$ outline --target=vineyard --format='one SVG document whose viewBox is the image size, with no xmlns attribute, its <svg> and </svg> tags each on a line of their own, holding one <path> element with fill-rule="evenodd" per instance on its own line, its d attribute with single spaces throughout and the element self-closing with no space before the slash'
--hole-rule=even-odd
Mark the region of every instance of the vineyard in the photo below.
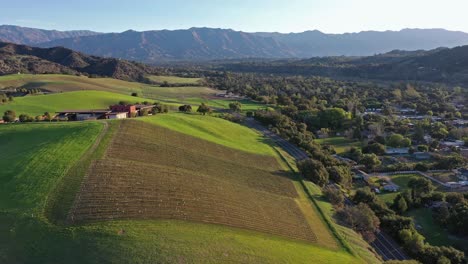
<svg viewBox="0 0 468 264">
<path fill-rule="evenodd" d="M 124 120 L 120 128 L 109 147 L 104 158 L 94 162 L 90 168 L 68 218 L 71 223 L 91 222 L 104 220 L 159 219 L 173 219 L 216 224 L 252 230 L 316 243 L 317 238 L 296 200 L 298 194 L 288 172 L 284 171 L 273 156 L 258 155 L 236 150 L 140 121 Z"/>
</svg>

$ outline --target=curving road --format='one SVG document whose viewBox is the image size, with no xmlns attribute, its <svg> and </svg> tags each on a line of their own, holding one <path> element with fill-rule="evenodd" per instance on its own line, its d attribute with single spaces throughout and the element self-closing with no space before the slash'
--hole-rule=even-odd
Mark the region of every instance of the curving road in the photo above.
<svg viewBox="0 0 468 264">
<path fill-rule="evenodd" d="M 387 235 L 383 231 L 379 231 L 375 233 L 376 239 L 370 244 L 381 257 L 384 261 L 391 260 L 407 260 L 409 259 L 403 251 L 393 239 Z M 252 118 L 247 118 L 245 122 L 247 126 L 256 130 L 263 134 L 264 136 L 269 138 L 273 141 L 280 147 L 298 161 L 308 158 L 308 156 L 306 152 L 294 145 L 272 132 L 267 128 Z M 345 204 L 349 206 L 353 206 L 355 205 L 349 198 L 345 197 Z M 334 182 L 328 185 L 339 189 Z"/>
</svg>

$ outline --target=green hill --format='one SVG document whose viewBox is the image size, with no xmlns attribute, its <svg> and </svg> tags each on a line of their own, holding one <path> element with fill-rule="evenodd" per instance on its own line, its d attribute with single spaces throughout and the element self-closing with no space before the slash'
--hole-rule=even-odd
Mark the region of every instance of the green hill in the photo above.
<svg viewBox="0 0 468 264">
<path fill-rule="evenodd" d="M 13 88 L 37 89 L 44 92 L 57 93 L 61 93 L 83 91 L 97 91 L 120 94 L 114 96 L 117 97 L 123 95 L 128 96 L 134 93 L 143 98 L 137 100 L 148 100 L 159 101 L 168 104 L 178 105 L 183 104 L 199 105 L 203 102 L 213 107 L 228 109 L 231 102 L 238 101 L 234 99 L 224 99 L 215 97 L 217 91 L 211 88 L 199 86 L 169 87 L 161 87 L 158 85 L 152 85 L 109 78 L 90 78 L 83 76 L 52 74 L 17 74 L 13 75 L 0 76 L 0 89 Z M 169 76 L 152 76 L 158 80 L 167 80 L 176 84 L 198 84 L 199 79 L 195 78 L 184 78 Z M 254 110 L 265 106 L 264 105 L 248 100 L 240 100 L 243 105 L 243 110 Z M 40 103 L 35 103 L 40 108 L 35 110 L 30 107 L 27 110 L 31 112 L 38 112 L 43 113 Z M 86 109 L 93 106 L 86 106 L 86 102 L 82 102 Z M 110 97 L 109 93 L 103 97 Z M 21 101 L 21 97 L 14 98 Z M 96 93 L 91 96 L 96 98 Z"/>
<path fill-rule="evenodd" d="M 102 91 L 76 91 L 72 92 L 60 93 L 44 95 L 35 95 L 15 98 L 13 102 L 0 105 L 0 112 L 2 113 L 8 110 L 14 110 L 18 114 L 41 115 L 45 112 L 52 112 L 61 111 L 69 109 L 107 109 L 111 104 L 116 104 L 120 101 L 125 101 L 134 103 L 137 102 L 149 101 L 148 99 L 137 97 L 133 97 L 129 95 L 125 95 Z"/>
<path fill-rule="evenodd" d="M 0 166 L 9 170 L 0 170 L 1 191 L 0 216 L 0 263 L 6 263 L 162 263 L 210 263 L 231 262 L 256 263 L 361 263 L 362 261 L 341 248 L 309 201 L 276 155 L 260 136 L 243 127 L 217 118 L 178 114 L 169 114 L 140 119 L 108 122 L 109 129 L 102 129 L 102 122 L 0 125 Z M 51 224 L 47 205 L 68 212 L 62 208 L 68 197 L 73 197 L 80 193 L 65 221 L 66 226 Z M 80 187 L 72 183 L 80 180 L 85 171 L 84 184 Z M 100 144 L 90 147 L 97 137 Z M 224 137 L 210 136 L 211 132 Z M 232 148 L 236 140 L 240 146 Z M 180 127 L 171 126 L 182 122 Z M 236 134 L 245 136 L 232 138 Z"/>
</svg>

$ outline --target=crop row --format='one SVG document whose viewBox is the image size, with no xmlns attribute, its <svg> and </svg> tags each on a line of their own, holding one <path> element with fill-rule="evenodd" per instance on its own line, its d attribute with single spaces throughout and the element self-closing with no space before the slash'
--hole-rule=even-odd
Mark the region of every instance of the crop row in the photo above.
<svg viewBox="0 0 468 264">
<path fill-rule="evenodd" d="M 317 238 L 295 200 L 297 192 L 288 174 L 283 171 L 275 158 L 238 151 L 163 128 L 137 121 L 124 121 L 113 139 L 103 159 L 93 162 L 68 217 L 68 221 L 74 223 L 120 219 L 173 219 L 217 224 L 253 230 L 286 237 L 314 242 Z"/>
<path fill-rule="evenodd" d="M 137 164 L 133 162 L 110 159 L 98 161 L 93 165 L 87 180 L 83 186 L 74 208 L 69 217 L 70 222 L 80 222 L 119 219 L 176 219 L 219 224 L 248 229 L 309 241 L 316 241 L 315 236 L 300 210 L 292 198 L 272 194 L 233 184 L 183 170 L 175 170 L 167 167 L 152 165 Z"/>
</svg>

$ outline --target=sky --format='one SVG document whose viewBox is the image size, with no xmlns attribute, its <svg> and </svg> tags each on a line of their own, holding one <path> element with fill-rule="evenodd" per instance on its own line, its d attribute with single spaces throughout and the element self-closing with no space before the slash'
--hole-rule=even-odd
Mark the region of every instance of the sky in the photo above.
<svg viewBox="0 0 468 264">
<path fill-rule="evenodd" d="M 443 28 L 468 32 L 468 0 L 271 0 L 167 0 L 82 0 L 76 1 L 52 0 L 0 0 L 0 24 L 5 24 L 46 29 L 69 30 L 86 29 L 101 32 L 120 32 L 130 29 L 138 31 L 168 29 L 183 29 L 195 27 L 229 28 L 249 32 L 300 32 L 308 30 L 319 30 L 326 33 L 356 32 L 370 30 L 399 30 L 405 28 Z"/>
</svg>

